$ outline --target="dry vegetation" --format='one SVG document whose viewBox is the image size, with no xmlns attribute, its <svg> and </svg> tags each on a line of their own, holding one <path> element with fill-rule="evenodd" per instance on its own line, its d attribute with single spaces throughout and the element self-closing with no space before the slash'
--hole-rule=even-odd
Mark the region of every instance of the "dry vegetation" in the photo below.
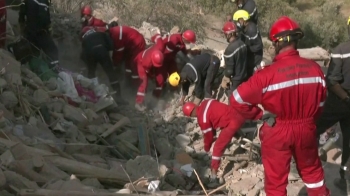
<svg viewBox="0 0 350 196">
<path fill-rule="evenodd" d="M 122 23 L 129 25 L 140 26 L 143 20 L 149 22 L 166 30 L 170 30 L 174 25 L 178 25 L 184 29 L 191 28 L 198 32 L 201 37 L 204 37 L 204 28 L 210 24 L 206 24 L 206 16 L 210 14 L 223 18 L 226 14 L 234 12 L 235 7 L 229 0 L 194 0 L 190 1 L 186 0 L 113 0 L 101 0 L 95 1 L 95 7 L 109 7 L 109 12 L 119 17 Z M 340 42 L 348 38 L 346 27 L 346 17 L 341 12 L 341 7 L 344 3 L 343 1 L 309 0 L 311 1 L 283 0 L 278 1 L 262 0 L 256 0 L 260 16 L 260 28 L 263 36 L 266 36 L 270 26 L 275 19 L 282 15 L 287 15 L 299 21 L 306 34 L 305 38 L 302 43 L 302 47 L 321 46 L 327 48 L 333 47 Z M 82 3 L 93 2 L 88 0 L 79 0 L 75 1 L 67 0 L 52 0 L 56 11 L 69 13 L 76 12 Z"/>
</svg>

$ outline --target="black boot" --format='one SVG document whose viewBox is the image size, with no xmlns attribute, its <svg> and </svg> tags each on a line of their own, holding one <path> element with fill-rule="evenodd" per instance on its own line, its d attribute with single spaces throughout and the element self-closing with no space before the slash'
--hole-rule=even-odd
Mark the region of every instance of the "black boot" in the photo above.
<svg viewBox="0 0 350 196">
<path fill-rule="evenodd" d="M 113 90 L 117 92 L 113 95 L 113 97 L 114 99 L 117 104 L 122 105 L 129 105 L 129 103 L 125 100 L 122 98 L 121 92 L 121 88 L 119 83 L 116 83 L 111 85 Z"/>
</svg>

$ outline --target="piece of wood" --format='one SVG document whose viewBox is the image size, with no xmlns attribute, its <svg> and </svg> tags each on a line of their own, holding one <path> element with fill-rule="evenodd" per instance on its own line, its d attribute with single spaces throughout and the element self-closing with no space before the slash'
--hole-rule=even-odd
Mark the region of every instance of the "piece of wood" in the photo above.
<svg viewBox="0 0 350 196">
<path fill-rule="evenodd" d="M 140 124 L 138 130 L 139 146 L 138 146 L 141 153 L 141 155 L 151 155 L 150 143 L 149 138 L 148 129 L 146 129 L 144 125 Z"/>
<path fill-rule="evenodd" d="M 88 175 L 92 178 L 105 179 L 110 179 L 114 181 L 112 182 L 120 185 L 124 185 L 124 184 L 129 182 L 129 181 L 126 175 L 122 172 L 118 171 L 108 170 L 90 165 L 88 164 L 72 160 L 56 156 L 45 156 L 44 159 L 47 162 L 51 163 L 60 169 L 69 173 L 74 174 Z"/>
<path fill-rule="evenodd" d="M 108 129 L 102 134 L 101 135 L 102 138 L 105 138 L 116 131 L 118 129 L 130 123 L 131 122 L 129 118 L 128 117 L 124 117 L 116 123 L 111 127 Z"/>
</svg>

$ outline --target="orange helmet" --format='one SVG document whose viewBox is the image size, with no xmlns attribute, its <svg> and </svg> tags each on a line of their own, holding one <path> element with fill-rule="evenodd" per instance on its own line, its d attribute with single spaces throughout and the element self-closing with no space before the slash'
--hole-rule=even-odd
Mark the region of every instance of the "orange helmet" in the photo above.
<svg viewBox="0 0 350 196">
<path fill-rule="evenodd" d="M 195 44 L 194 43 L 196 42 L 196 35 L 194 31 L 190 30 L 187 30 L 183 32 L 182 35 L 183 38 L 191 43 Z"/>
<path fill-rule="evenodd" d="M 92 10 L 91 6 L 87 5 L 81 8 L 81 15 L 86 15 L 91 16 L 92 14 Z"/>
<path fill-rule="evenodd" d="M 152 63 L 154 67 L 161 67 L 163 63 L 164 57 L 164 56 L 162 52 L 158 50 L 156 50 L 152 52 L 151 57 Z"/>
<path fill-rule="evenodd" d="M 192 112 L 196 107 L 196 105 L 192 102 L 187 102 L 183 105 L 182 109 L 185 116 L 190 117 Z"/>
</svg>

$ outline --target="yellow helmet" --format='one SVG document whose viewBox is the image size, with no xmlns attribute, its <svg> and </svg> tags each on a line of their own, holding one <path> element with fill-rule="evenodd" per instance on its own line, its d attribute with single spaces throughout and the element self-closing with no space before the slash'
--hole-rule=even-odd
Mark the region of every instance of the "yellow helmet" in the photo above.
<svg viewBox="0 0 350 196">
<path fill-rule="evenodd" d="M 180 75 L 176 72 L 175 72 L 170 75 L 168 80 L 171 86 L 175 87 L 179 85 L 180 81 Z"/>
<path fill-rule="evenodd" d="M 350 25 L 350 15 L 348 19 L 347 25 Z"/>
<path fill-rule="evenodd" d="M 241 18 L 246 21 L 249 20 L 250 16 L 248 12 L 244 10 L 239 10 L 235 12 L 233 16 L 233 20 L 236 21 Z"/>
</svg>

